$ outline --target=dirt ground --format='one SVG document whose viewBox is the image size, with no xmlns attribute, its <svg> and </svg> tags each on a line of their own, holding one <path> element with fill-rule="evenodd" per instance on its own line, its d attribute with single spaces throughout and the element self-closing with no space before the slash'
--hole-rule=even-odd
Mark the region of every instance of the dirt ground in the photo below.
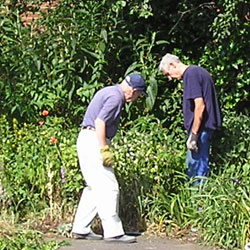
<svg viewBox="0 0 250 250">
<path fill-rule="evenodd" d="M 70 242 L 70 246 L 64 246 L 59 249 L 62 250 L 213 250 L 218 249 L 210 247 L 199 245 L 201 244 L 180 240 L 163 238 L 161 237 L 141 235 L 137 237 L 137 243 L 127 244 L 107 243 L 102 240 L 96 241 L 91 241 L 68 238 L 63 238 L 61 239 Z"/>
</svg>

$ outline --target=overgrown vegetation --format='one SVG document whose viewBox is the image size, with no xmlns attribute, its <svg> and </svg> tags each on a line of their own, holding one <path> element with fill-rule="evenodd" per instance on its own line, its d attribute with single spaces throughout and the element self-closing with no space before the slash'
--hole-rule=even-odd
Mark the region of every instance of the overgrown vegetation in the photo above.
<svg viewBox="0 0 250 250">
<path fill-rule="evenodd" d="M 158 223 L 170 227 L 177 224 L 179 228 L 198 227 L 204 237 L 205 241 L 229 249 L 234 249 L 244 245 L 249 238 L 249 209 L 250 205 L 249 192 L 249 179 L 248 175 L 250 167 L 249 126 L 250 118 L 242 115 L 238 117 L 235 113 L 228 113 L 224 119 L 225 127 L 213 155 L 213 170 L 209 179 L 201 189 L 195 189 L 186 182 L 185 171 L 185 131 L 173 132 L 178 130 L 178 125 L 170 129 L 163 127 L 159 119 L 152 116 L 144 116 L 128 123 L 120 129 L 112 144 L 116 159 L 115 167 L 121 188 L 121 215 L 126 227 L 146 230 L 147 223 Z M 1 131 L 7 136 L 1 139 L 1 161 L 3 165 L 1 179 L 4 190 L 1 200 L 2 208 L 12 208 L 20 222 L 25 221 L 31 213 L 40 215 L 59 224 L 62 220 L 66 223 L 72 223 L 68 219 L 73 217 L 79 194 L 84 185 L 77 162 L 75 144 L 78 129 L 74 128 L 63 132 L 62 125 L 64 121 L 47 116 L 43 125 L 28 125 L 18 124 L 16 120 L 11 123 L 2 115 L 1 120 Z M 240 126 L 237 133 L 232 132 Z"/>
<path fill-rule="evenodd" d="M 62 246 L 68 245 L 68 243 L 62 240 L 59 244 L 56 240 L 47 241 L 42 237 L 42 233 L 38 231 L 26 229 L 20 226 L 16 227 L 16 225 L 10 228 L 10 224 L 5 222 L 0 221 L 1 226 L 1 230 L 0 239 L 0 249 L 3 250 L 18 250 L 22 249 L 37 250 L 56 250 L 60 248 Z"/>
<path fill-rule="evenodd" d="M 27 223 L 32 216 L 57 226 L 62 222 L 71 223 L 81 190 L 84 185 L 76 157 L 75 144 L 80 122 L 87 105 L 95 92 L 102 87 L 119 82 L 125 75 L 133 71 L 140 71 L 148 84 L 149 98 L 134 105 L 126 105 L 120 129 L 113 142 L 116 163 L 115 167 L 121 188 L 121 215 L 126 227 L 144 230 L 151 224 L 156 223 L 167 230 L 197 228 L 205 242 L 229 249 L 241 249 L 250 238 L 250 186 L 248 174 L 250 169 L 249 126 L 249 94 L 250 76 L 248 55 L 249 19 L 249 6 L 246 0 L 220 0 L 216 2 L 192 1 L 153 1 L 145 0 L 129 1 L 121 0 L 85 1 L 61 0 L 55 8 L 41 11 L 39 6 L 46 1 L 34 0 L 0 0 L 0 11 L 0 137 L 0 206 L 2 212 L 7 211 L 14 216 L 15 223 Z M 223 114 L 223 129 L 216 133 L 212 151 L 211 165 L 212 169 L 211 176 L 201 189 L 195 189 L 186 182 L 185 147 L 186 138 L 182 118 L 182 83 L 168 83 L 158 70 L 159 61 L 166 52 L 178 54 L 185 63 L 198 64 L 207 68 L 214 78 Z M 24 229 L 22 235 L 15 231 L 10 235 L 1 229 L 0 248 L 5 249 L 32 248 L 35 242 L 37 249 L 58 249 L 59 245 L 55 242 L 43 242 L 40 233 Z M 23 13 L 38 13 L 41 17 L 26 27 L 23 23 Z M 39 241 L 32 242 L 34 235 Z"/>
<path fill-rule="evenodd" d="M 0 111 L 28 123 L 37 120 L 37 113 L 44 109 L 51 109 L 55 115 L 66 117 L 68 122 L 78 122 L 92 96 L 100 87 L 118 82 L 128 73 L 132 71 L 140 71 L 147 81 L 150 97 L 147 101 L 147 107 L 152 109 L 157 95 L 162 100 L 172 98 L 172 88 L 168 89 L 164 85 L 166 80 L 159 76 L 158 66 L 161 58 L 166 52 L 173 52 L 180 56 L 184 62 L 199 64 L 208 68 L 215 80 L 217 85 L 221 103 L 226 109 L 236 109 L 245 113 L 249 103 L 249 65 L 247 52 L 249 29 L 249 12 L 246 0 L 221 0 L 216 3 L 210 2 L 185 0 L 178 3 L 146 0 L 130 1 L 87 1 L 62 0 L 58 2 L 57 8 L 46 12 L 41 12 L 41 17 L 29 26 L 24 26 L 21 17 L 23 13 L 40 11 L 38 7 L 43 1 L 31 1 L 1 0 L 0 33 L 1 51 L 0 86 Z M 168 112 L 173 108 L 163 105 L 160 110 L 156 105 L 152 112 L 162 117 L 161 110 Z"/>
</svg>

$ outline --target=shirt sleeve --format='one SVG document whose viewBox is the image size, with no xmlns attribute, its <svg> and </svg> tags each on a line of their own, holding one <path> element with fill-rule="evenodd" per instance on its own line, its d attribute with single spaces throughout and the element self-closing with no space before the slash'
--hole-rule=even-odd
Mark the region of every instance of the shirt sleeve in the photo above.
<svg viewBox="0 0 250 250">
<path fill-rule="evenodd" d="M 201 84 L 200 75 L 197 71 L 198 70 L 192 69 L 188 74 L 186 78 L 185 85 L 185 98 L 188 99 L 193 99 L 201 97 L 203 97 Z"/>
<path fill-rule="evenodd" d="M 102 108 L 99 113 L 97 117 L 98 118 L 102 120 L 106 123 L 109 124 L 113 122 L 117 117 L 119 114 L 120 101 L 114 96 L 110 96 L 104 103 Z"/>
</svg>

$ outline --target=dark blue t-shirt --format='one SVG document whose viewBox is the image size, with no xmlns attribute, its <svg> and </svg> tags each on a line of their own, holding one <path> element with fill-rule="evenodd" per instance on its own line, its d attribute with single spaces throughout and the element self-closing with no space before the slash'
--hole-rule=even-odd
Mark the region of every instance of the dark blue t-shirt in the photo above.
<svg viewBox="0 0 250 250">
<path fill-rule="evenodd" d="M 188 67 L 185 71 L 183 75 L 184 90 L 183 97 L 183 107 L 184 123 L 185 127 L 190 134 L 194 117 L 194 99 L 202 97 L 204 101 L 205 105 L 205 109 L 203 115 L 201 129 L 210 129 L 215 130 L 221 126 L 221 120 L 220 111 L 217 98 L 215 89 L 212 78 L 208 71 L 203 68 L 198 66 L 193 65 Z"/>
<path fill-rule="evenodd" d="M 100 90 L 95 94 L 88 107 L 85 114 L 82 122 L 82 126 L 88 126 L 95 127 L 95 120 L 98 118 L 106 123 L 106 137 L 111 138 L 115 136 L 119 124 L 121 111 L 123 106 L 125 102 L 125 98 L 122 90 L 119 85 L 112 86 L 106 87 Z"/>
</svg>

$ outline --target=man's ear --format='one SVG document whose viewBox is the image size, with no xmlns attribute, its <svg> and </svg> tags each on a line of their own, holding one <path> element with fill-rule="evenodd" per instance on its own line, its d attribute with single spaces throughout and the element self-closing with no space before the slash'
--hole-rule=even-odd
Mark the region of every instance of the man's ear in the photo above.
<svg viewBox="0 0 250 250">
<path fill-rule="evenodd" d="M 137 89 L 132 89 L 132 90 L 133 95 L 136 91 L 137 93 Z"/>
<path fill-rule="evenodd" d="M 175 62 L 171 62 L 170 61 L 169 66 L 174 66 L 172 67 L 176 68 L 176 66 Z"/>
</svg>

